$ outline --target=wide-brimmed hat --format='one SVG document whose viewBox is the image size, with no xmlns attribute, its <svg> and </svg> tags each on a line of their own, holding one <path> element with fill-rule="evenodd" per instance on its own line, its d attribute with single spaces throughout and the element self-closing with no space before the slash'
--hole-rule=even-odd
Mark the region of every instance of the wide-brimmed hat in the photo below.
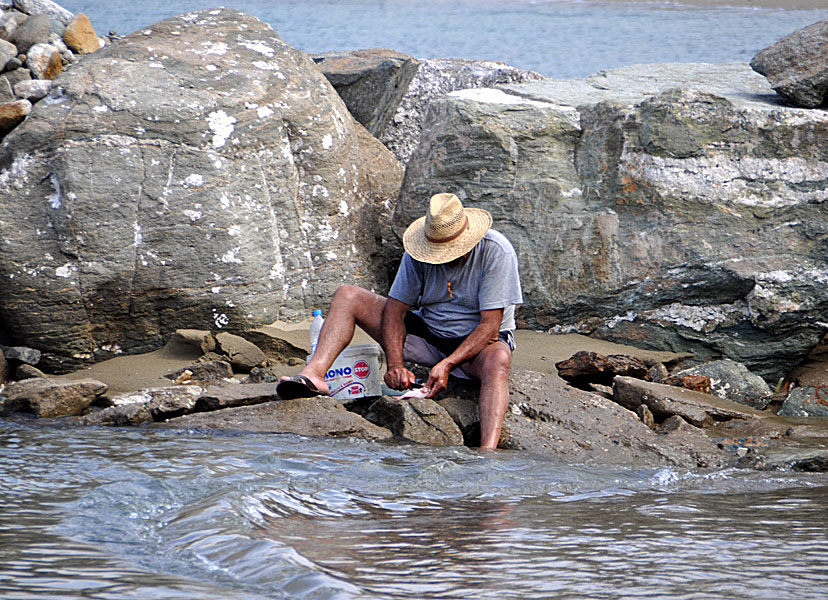
<svg viewBox="0 0 828 600">
<path fill-rule="evenodd" d="M 492 225 L 492 216 L 487 210 L 473 208 L 464 208 L 458 197 L 450 193 L 440 193 L 431 197 L 427 215 L 416 220 L 407 228 L 403 236 L 403 247 L 416 260 L 432 264 L 439 264 L 449 262 L 466 254 L 482 239 Z"/>
</svg>

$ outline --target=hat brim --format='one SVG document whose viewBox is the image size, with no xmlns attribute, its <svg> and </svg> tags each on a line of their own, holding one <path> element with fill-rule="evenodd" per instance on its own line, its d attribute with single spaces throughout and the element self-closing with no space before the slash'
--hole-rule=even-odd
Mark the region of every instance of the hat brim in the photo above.
<svg viewBox="0 0 828 600">
<path fill-rule="evenodd" d="M 403 246 L 412 258 L 421 262 L 432 264 L 440 264 L 452 261 L 468 253 L 485 235 L 492 225 L 492 216 L 487 210 L 475 208 L 463 208 L 468 219 L 468 227 L 457 237 L 448 242 L 440 243 L 435 243 L 428 240 L 425 234 L 425 223 L 426 217 L 421 217 L 413 222 L 406 230 L 403 235 Z"/>
</svg>

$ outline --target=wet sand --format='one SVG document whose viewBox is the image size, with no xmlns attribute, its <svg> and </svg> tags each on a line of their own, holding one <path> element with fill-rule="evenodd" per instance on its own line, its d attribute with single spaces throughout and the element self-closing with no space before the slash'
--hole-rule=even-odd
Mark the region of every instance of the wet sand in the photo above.
<svg viewBox="0 0 828 600">
<path fill-rule="evenodd" d="M 172 385 L 171 380 L 165 376 L 189 365 L 200 356 L 200 352 L 185 344 L 170 342 L 163 348 L 151 353 L 115 358 L 65 376 L 70 379 L 92 378 L 107 384 L 110 394 L 126 393 L 148 388 Z M 517 348 L 513 357 L 513 368 L 525 368 L 557 376 L 555 363 L 568 358 L 580 350 L 592 351 L 604 354 L 626 354 L 646 360 L 666 362 L 679 360 L 682 355 L 669 352 L 653 352 L 575 334 L 553 335 L 525 330 L 517 330 L 516 337 Z M 309 321 L 297 324 L 276 323 L 261 329 L 271 335 L 283 339 L 300 348 L 309 349 Z M 352 344 L 376 343 L 366 334 L 358 329 Z M 280 369 L 287 375 L 297 373 L 300 367 L 283 364 Z"/>
</svg>

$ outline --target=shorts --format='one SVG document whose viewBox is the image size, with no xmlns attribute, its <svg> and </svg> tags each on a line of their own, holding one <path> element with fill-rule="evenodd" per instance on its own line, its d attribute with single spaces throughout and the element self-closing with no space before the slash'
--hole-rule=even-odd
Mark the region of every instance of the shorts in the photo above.
<svg viewBox="0 0 828 600">
<path fill-rule="evenodd" d="M 404 322 L 406 333 L 403 350 L 404 359 L 428 366 L 432 366 L 452 353 L 459 347 L 466 338 L 462 337 L 455 337 L 447 338 L 439 336 L 430 331 L 420 316 L 410 311 L 406 313 Z M 510 351 L 514 351 L 515 347 L 513 331 L 500 331 L 498 339 L 503 342 L 509 347 Z M 467 379 L 471 378 L 459 366 L 450 373 L 455 376 Z"/>
</svg>

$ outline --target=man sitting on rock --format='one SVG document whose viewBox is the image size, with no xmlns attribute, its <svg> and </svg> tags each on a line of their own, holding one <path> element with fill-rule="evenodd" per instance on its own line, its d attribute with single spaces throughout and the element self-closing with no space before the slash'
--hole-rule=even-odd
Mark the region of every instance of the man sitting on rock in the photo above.
<svg viewBox="0 0 828 600">
<path fill-rule="evenodd" d="M 415 375 L 404 366 L 404 359 L 432 367 L 423 388 L 428 390 L 426 397 L 434 397 L 446 388 L 449 373 L 466 378 L 470 376 L 480 380 L 479 411 L 482 449 L 496 449 L 509 399 L 508 378 L 512 352 L 514 348 L 515 305 L 523 303 L 516 254 L 508 239 L 491 228 L 492 216 L 487 210 L 463 207 L 456 195 L 442 192 L 431 197 L 427 215 L 415 220 L 403 235 L 404 257 L 387 299 L 357 286 L 343 285 L 334 294 L 314 355 L 297 376 L 281 379 L 276 391 L 282 399 L 329 394 L 324 376 L 339 354 L 350 342 L 357 324 L 383 346 L 387 362 L 386 385 L 397 390 L 409 389 L 415 382 Z"/>
</svg>

